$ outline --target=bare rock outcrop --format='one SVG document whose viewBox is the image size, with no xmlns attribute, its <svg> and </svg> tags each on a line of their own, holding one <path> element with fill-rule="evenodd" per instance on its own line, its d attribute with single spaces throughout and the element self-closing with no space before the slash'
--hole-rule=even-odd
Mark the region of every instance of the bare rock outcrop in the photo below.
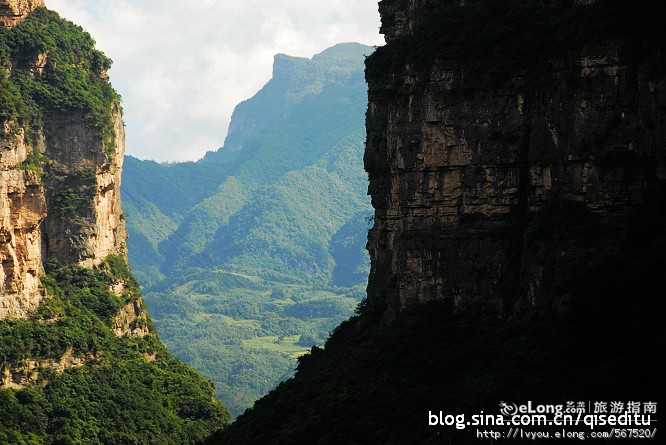
<svg viewBox="0 0 666 445">
<path fill-rule="evenodd" d="M 142 338 L 152 334 L 150 328 L 148 316 L 143 304 L 143 300 L 136 300 L 124 305 L 114 319 L 113 324 L 113 328 L 114 334 L 118 337 L 137 337 Z"/>
<path fill-rule="evenodd" d="M 48 382 L 43 379 L 43 373 L 47 370 L 58 375 L 63 373 L 67 370 L 82 367 L 89 363 L 94 362 L 98 357 L 92 353 L 88 353 L 84 355 L 77 355 L 73 348 L 68 348 L 65 352 L 59 359 L 26 359 L 17 364 L 12 365 L 4 364 L 0 369 L 0 390 L 5 389 L 13 389 L 18 390 L 37 383 L 45 384 Z"/>
<path fill-rule="evenodd" d="M 43 270 L 41 250 L 41 224 L 46 216 L 46 203 L 40 177 L 27 166 L 28 159 L 38 147 L 32 147 L 27 141 L 23 130 L 10 121 L 5 121 L 0 129 L 0 318 L 22 318 L 37 307 L 41 301 L 43 292 L 40 288 L 40 276 Z"/>
<path fill-rule="evenodd" d="M 44 6 L 44 0 L 0 0 L 0 27 L 12 27 L 17 25 L 27 17 L 31 12 L 40 7 Z"/>
</svg>

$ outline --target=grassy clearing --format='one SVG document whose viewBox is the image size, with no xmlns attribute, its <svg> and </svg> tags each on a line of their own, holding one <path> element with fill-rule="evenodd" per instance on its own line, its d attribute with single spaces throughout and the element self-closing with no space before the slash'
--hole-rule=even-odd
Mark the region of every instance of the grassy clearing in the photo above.
<svg viewBox="0 0 666 445">
<path fill-rule="evenodd" d="M 250 349 L 257 349 L 286 354 L 293 358 L 297 358 L 309 352 L 310 348 L 305 348 L 298 344 L 301 336 L 299 335 L 285 337 L 271 336 L 258 337 L 251 339 L 242 341 L 241 344 L 243 348 Z"/>
</svg>

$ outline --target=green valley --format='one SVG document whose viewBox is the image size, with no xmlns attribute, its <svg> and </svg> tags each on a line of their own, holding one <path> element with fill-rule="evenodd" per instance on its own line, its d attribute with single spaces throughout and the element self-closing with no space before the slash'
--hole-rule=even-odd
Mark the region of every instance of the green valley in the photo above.
<svg viewBox="0 0 666 445">
<path fill-rule="evenodd" d="M 236 107 L 224 146 L 195 163 L 163 164 L 127 157 L 123 179 L 123 199 L 128 222 L 130 260 L 142 285 L 158 330 L 171 351 L 212 380 L 224 405 L 236 416 L 294 372 L 297 357 L 325 342 L 333 328 L 350 316 L 364 295 L 370 263 L 365 248 L 372 212 L 367 193 L 367 176 L 363 167 L 367 89 L 364 77 L 364 59 L 374 48 L 352 43 L 337 45 L 309 59 L 279 55 L 275 57 L 273 77 L 260 92 Z"/>
</svg>

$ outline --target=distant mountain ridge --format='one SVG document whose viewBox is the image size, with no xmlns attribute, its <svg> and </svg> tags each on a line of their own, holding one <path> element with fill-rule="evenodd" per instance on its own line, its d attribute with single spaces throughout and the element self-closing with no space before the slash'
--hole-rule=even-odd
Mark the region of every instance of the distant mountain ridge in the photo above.
<svg viewBox="0 0 666 445">
<path fill-rule="evenodd" d="M 127 157 L 123 182 L 123 197 L 128 220 L 130 260 L 147 292 L 147 298 L 164 339 L 183 358 L 194 364 L 197 360 L 192 341 L 182 338 L 185 318 L 192 318 L 192 331 L 214 322 L 210 315 L 257 322 L 264 337 L 275 335 L 292 338 L 295 345 L 305 331 L 313 344 L 324 341 L 330 329 L 350 314 L 364 292 L 370 263 L 365 248 L 371 212 L 367 191 L 367 177 L 363 168 L 364 125 L 368 91 L 364 77 L 364 59 L 375 49 L 354 43 L 336 45 L 309 59 L 280 55 L 275 56 L 273 78 L 253 97 L 235 108 L 223 149 L 209 153 L 199 162 L 163 164 Z M 309 349 L 305 341 L 267 379 L 266 389 L 277 383 L 276 376 L 288 375 L 294 362 L 292 355 Z M 266 313 L 251 315 L 235 307 L 259 299 Z M 318 307 L 295 311 L 294 307 L 315 294 L 324 300 L 307 303 Z M 227 380 L 214 369 L 207 373 L 221 388 Z M 236 405 L 237 413 L 262 392 L 260 390 Z M 241 336 L 243 341 L 259 338 L 258 332 Z M 234 411 L 234 401 L 219 391 Z M 238 357 L 243 346 L 234 337 Z M 214 344 L 220 339 L 213 333 L 208 343 Z M 278 317 L 269 324 L 265 318 Z"/>
<path fill-rule="evenodd" d="M 211 239 L 211 227 L 202 227 L 202 217 L 222 222 L 237 208 L 214 208 L 217 197 L 239 205 L 244 199 L 241 195 L 282 178 L 287 173 L 325 162 L 328 166 L 318 165 L 329 171 L 336 168 L 336 159 L 354 150 L 362 153 L 365 94 L 359 93 L 366 88 L 363 76 L 363 58 L 373 49 L 359 44 L 340 44 L 308 59 L 276 55 L 272 80 L 251 99 L 240 103 L 234 113 L 224 147 L 215 152 L 210 152 L 199 162 L 175 164 L 160 164 L 128 157 L 124 177 L 124 195 L 129 219 L 130 243 L 135 247 L 132 260 L 144 281 L 149 270 L 166 266 L 170 270 L 174 251 L 183 254 L 183 250 L 201 253 L 203 238 Z M 366 180 L 359 153 L 354 160 L 360 163 L 350 176 L 339 169 L 356 192 L 361 191 L 365 195 Z M 152 228 L 141 229 L 141 224 L 151 220 Z M 204 230 L 204 237 L 196 230 Z"/>
</svg>

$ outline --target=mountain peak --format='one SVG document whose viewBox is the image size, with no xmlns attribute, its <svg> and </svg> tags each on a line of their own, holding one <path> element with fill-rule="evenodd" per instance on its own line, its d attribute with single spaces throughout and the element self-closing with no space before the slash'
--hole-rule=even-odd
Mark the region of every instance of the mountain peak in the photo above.
<svg viewBox="0 0 666 445">
<path fill-rule="evenodd" d="M 327 49 L 309 58 L 292 56 L 281 53 L 274 56 L 273 74 L 271 80 L 252 98 L 241 103 L 234 110 L 223 149 L 205 156 L 206 161 L 221 160 L 219 154 L 225 153 L 223 157 L 240 152 L 244 144 L 239 141 L 239 135 L 247 132 L 249 128 L 261 128 L 267 123 L 284 117 L 284 113 L 295 104 L 319 95 L 328 89 L 351 82 L 365 89 L 365 82 L 363 75 L 365 56 L 373 53 L 375 48 L 357 43 L 341 43 Z"/>
<path fill-rule="evenodd" d="M 300 80 L 319 76 L 323 73 L 345 76 L 362 69 L 364 64 L 364 57 L 373 53 L 375 48 L 357 43 L 352 42 L 337 44 L 315 55 L 311 58 L 290 56 L 282 53 L 278 54 L 274 57 L 273 80 Z"/>
<path fill-rule="evenodd" d="M 374 52 L 375 48 L 373 47 L 354 42 L 346 42 L 344 43 L 337 44 L 313 56 L 312 60 L 316 62 L 326 62 L 330 64 L 352 64 L 358 67 L 359 61 L 363 61 L 363 58 L 370 55 Z"/>
<path fill-rule="evenodd" d="M 310 62 L 310 59 L 301 57 L 296 57 L 281 53 L 274 55 L 273 74 L 273 79 L 288 78 L 292 78 L 300 71 L 306 70 Z"/>
</svg>

